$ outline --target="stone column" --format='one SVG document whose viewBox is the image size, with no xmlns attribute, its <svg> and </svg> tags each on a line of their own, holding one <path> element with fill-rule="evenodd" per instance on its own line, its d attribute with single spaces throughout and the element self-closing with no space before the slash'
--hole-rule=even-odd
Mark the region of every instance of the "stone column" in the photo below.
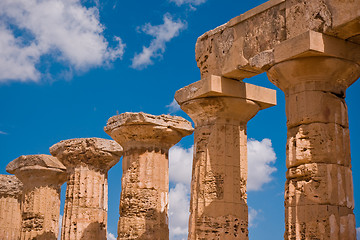
<svg viewBox="0 0 360 240">
<path fill-rule="evenodd" d="M 168 163 L 168 154 L 169 148 L 186 136 L 193 132 L 191 123 L 180 117 L 171 116 L 167 115 L 155 116 L 143 113 L 123 113 L 109 119 L 105 131 L 124 148 L 123 166 L 122 187 L 120 205 L 120 217 L 118 225 L 118 240 L 133 239 L 164 240 L 169 239 L 168 220 L 168 192 L 169 186 Z"/>
<path fill-rule="evenodd" d="M 15 176 L 11 175 L 0 175 L 0 240 L 20 240 L 21 222 L 21 201 L 23 185 Z"/>
<path fill-rule="evenodd" d="M 77 240 L 88 239 L 105 240 L 107 229 L 108 189 L 108 170 L 117 163 L 122 155 L 122 148 L 115 141 L 97 138 L 80 138 L 61 141 L 49 148 L 52 155 L 57 157 L 67 168 L 68 175 L 64 213 L 61 237 L 62 240 Z"/>
<path fill-rule="evenodd" d="M 255 116 L 258 111 L 276 104 L 276 91 L 230 79 L 212 75 L 177 91 L 175 98 L 185 112 L 192 118 L 195 123 L 194 155 L 191 188 L 191 197 L 189 229 L 189 240 L 211 239 L 232 240 L 239 239 L 243 240 L 248 239 L 248 213 L 246 189 L 247 177 L 247 139 L 246 126 L 248 121 Z"/>
<path fill-rule="evenodd" d="M 360 46 L 314 32 L 310 32 L 300 37 L 292 39 L 275 48 L 275 62 L 268 72 L 269 79 L 285 92 L 288 134 L 287 139 L 287 158 L 286 163 L 288 170 L 286 175 L 285 200 L 285 218 L 286 224 L 285 239 L 313 239 L 352 240 L 356 239 L 353 192 L 348 116 L 345 95 L 346 90 L 360 75 Z"/>
<path fill-rule="evenodd" d="M 56 158 L 49 155 L 28 155 L 26 156 L 21 156 L 8 164 L 6 168 L 7 172 L 11 173 L 16 175 L 24 185 L 23 189 L 22 206 L 22 222 L 20 238 L 22 240 L 42 239 L 45 240 L 56 240 L 58 236 L 59 225 L 60 201 L 60 197 L 61 185 L 66 181 L 66 169 Z"/>
</svg>

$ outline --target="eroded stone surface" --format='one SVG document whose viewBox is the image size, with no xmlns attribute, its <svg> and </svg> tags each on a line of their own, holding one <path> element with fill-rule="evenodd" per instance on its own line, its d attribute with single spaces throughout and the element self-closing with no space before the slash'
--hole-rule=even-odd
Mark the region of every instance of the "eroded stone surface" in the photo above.
<svg viewBox="0 0 360 240">
<path fill-rule="evenodd" d="M 0 239 L 5 240 L 20 240 L 21 222 L 21 212 L 20 205 L 22 193 L 23 185 L 15 176 L 11 175 L 0 175 Z"/>
<path fill-rule="evenodd" d="M 168 149 L 182 139 L 181 138 L 192 133 L 191 123 L 180 117 L 176 117 L 167 115 L 156 116 L 143 113 L 124 113 L 110 118 L 105 130 L 112 138 L 124 147 L 123 168 L 122 187 L 120 205 L 120 216 L 118 224 L 118 240 L 133 239 L 163 240 L 169 238 L 168 219 L 168 190 L 169 186 L 168 163 Z"/>
<path fill-rule="evenodd" d="M 358 7 L 360 4 L 360 0 L 343 1 L 329 0 L 311 1 L 313 0 L 271 0 L 247 12 L 212 30 L 207 32 L 198 38 L 196 45 L 196 60 L 201 73 L 202 78 L 212 75 L 218 75 L 236 79 L 242 79 L 256 75 L 264 71 L 249 64 L 250 59 L 259 54 L 270 50 L 280 43 L 298 36 L 309 31 L 315 31 L 360 44 L 359 38 L 360 32 L 360 11 Z"/>
<path fill-rule="evenodd" d="M 61 141 L 50 148 L 50 152 L 60 160 L 67 168 L 68 177 L 61 239 L 66 240 L 97 239 L 106 239 L 107 223 L 108 189 L 107 174 L 108 170 L 118 162 L 123 153 L 121 146 L 114 141 L 97 138 L 80 138 Z"/>
<path fill-rule="evenodd" d="M 212 76 L 178 90 L 175 97 L 183 110 L 192 118 L 195 123 L 194 155 L 191 188 L 191 196 L 189 228 L 189 239 L 248 239 L 248 211 L 246 190 L 247 174 L 247 143 L 246 124 L 261 109 L 272 106 L 276 103 L 275 93 L 265 88 L 248 87 L 243 83 L 229 79 Z"/>
<path fill-rule="evenodd" d="M 294 56 L 294 57 L 276 64 L 268 70 L 269 79 L 285 92 L 287 122 L 288 130 L 287 155 L 287 180 L 285 190 L 285 217 L 286 224 L 285 239 L 356 239 L 355 231 L 353 190 L 347 109 L 345 101 L 345 91 L 360 75 L 360 68 L 353 58 L 347 59 L 338 58 L 321 53 L 314 55 L 309 50 L 307 57 Z M 353 50 L 350 45 L 343 50 L 349 52 Z"/>
<path fill-rule="evenodd" d="M 21 240 L 44 239 L 57 240 L 59 227 L 58 225 L 60 209 L 60 197 L 61 185 L 65 182 L 66 178 L 65 166 L 54 157 L 49 155 L 29 155 L 27 156 L 21 156 L 8 164 L 6 169 L 9 173 L 13 173 L 20 179 L 23 184 L 22 211 L 22 223 L 20 237 Z"/>
</svg>

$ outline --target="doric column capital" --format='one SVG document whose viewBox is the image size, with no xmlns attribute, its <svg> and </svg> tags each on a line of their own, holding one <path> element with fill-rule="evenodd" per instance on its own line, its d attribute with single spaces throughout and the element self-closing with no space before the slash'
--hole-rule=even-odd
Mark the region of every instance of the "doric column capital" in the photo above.
<svg viewBox="0 0 360 240">
<path fill-rule="evenodd" d="M 268 89 L 239 81 L 218 76 L 212 75 L 211 76 L 189 85 L 177 91 L 175 95 L 175 98 L 182 108 L 193 120 L 197 126 L 199 126 L 213 122 L 216 120 L 226 120 L 224 121 L 234 120 L 242 124 L 246 124 L 260 110 L 276 105 L 276 94 L 275 90 Z"/>
<path fill-rule="evenodd" d="M 79 138 L 75 139 L 64 140 L 50 147 L 50 153 L 54 156 L 58 158 L 67 168 L 73 168 L 79 166 L 83 164 L 95 167 L 96 168 L 104 170 L 108 170 L 117 163 L 122 155 L 122 147 L 114 141 L 105 139 L 97 138 Z"/>
<path fill-rule="evenodd" d="M 112 137 L 117 142 L 123 146 L 125 151 L 126 151 L 132 148 L 140 148 L 157 147 L 168 149 L 177 143 L 184 137 L 191 134 L 193 130 L 191 123 L 181 117 L 166 115 L 155 116 L 153 115 L 140 112 L 141 113 L 125 113 L 112 117 L 108 120 L 107 125 L 104 129 L 106 133 Z"/>
<path fill-rule="evenodd" d="M 284 91 L 286 95 L 306 91 L 325 91 L 332 92 L 339 95 L 344 95 L 347 88 L 359 78 L 360 74 L 360 45 L 352 43 L 312 31 L 310 31 L 276 45 L 272 51 L 264 52 L 254 57 L 250 62 L 254 65 L 267 71 L 270 81 Z"/>
<path fill-rule="evenodd" d="M 12 175 L 0 175 L 0 197 L 3 196 L 10 196 L 18 198 L 20 196 L 21 196 L 23 188 L 23 184 L 21 182 L 16 176 Z"/>
<path fill-rule="evenodd" d="M 52 156 L 43 154 L 37 155 L 24 155 L 19 157 L 8 164 L 6 168 L 6 171 L 12 174 L 15 174 L 18 179 L 24 183 L 25 187 L 31 187 L 47 185 L 52 185 L 59 186 L 63 184 L 66 180 L 66 167 L 56 158 Z"/>
</svg>

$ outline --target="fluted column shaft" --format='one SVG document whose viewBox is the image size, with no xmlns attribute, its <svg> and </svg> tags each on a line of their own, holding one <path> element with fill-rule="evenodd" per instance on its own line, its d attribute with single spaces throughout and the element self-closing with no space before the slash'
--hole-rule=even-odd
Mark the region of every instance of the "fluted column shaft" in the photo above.
<svg viewBox="0 0 360 240">
<path fill-rule="evenodd" d="M 6 169 L 9 173 L 13 173 L 20 179 L 23 184 L 22 207 L 22 222 L 20 239 L 23 240 L 41 239 L 52 240 L 57 240 L 59 228 L 60 202 L 60 196 L 61 186 L 65 181 L 66 177 L 65 168 L 56 158 L 48 155 L 28 155 L 26 156 L 22 156 L 9 163 Z"/>
<path fill-rule="evenodd" d="M 0 239 L 5 240 L 20 240 L 21 222 L 21 204 L 22 188 L 23 188 L 22 184 L 15 176 L 9 175 L 0 175 Z"/>
<path fill-rule="evenodd" d="M 165 115 L 158 116 L 142 113 L 124 113 L 110 118 L 105 129 L 108 134 L 124 148 L 123 166 L 122 187 L 120 205 L 120 216 L 118 224 L 118 240 L 142 239 L 143 240 L 164 240 L 169 239 L 168 218 L 168 190 L 169 192 L 168 154 L 169 148 L 174 145 L 185 136 L 191 134 L 193 130 L 191 123 L 182 118 L 173 116 Z"/>
<path fill-rule="evenodd" d="M 206 98 L 192 100 L 183 104 L 181 108 L 191 116 L 195 123 L 195 131 L 193 169 L 191 187 L 191 196 L 189 232 L 189 239 L 248 239 L 248 211 L 246 190 L 247 174 L 247 145 L 246 122 L 258 112 L 259 107 L 255 102 L 248 100 L 236 98 L 220 97 Z"/>
<path fill-rule="evenodd" d="M 288 133 L 287 140 L 287 158 L 286 163 L 288 170 L 286 175 L 285 198 L 285 218 L 286 224 L 285 239 L 343 239 L 356 240 L 355 226 L 352 173 L 351 168 L 350 143 L 347 107 L 345 101 L 345 89 L 358 78 L 360 73 L 360 66 L 347 60 L 331 57 L 314 56 L 286 61 L 275 65 L 268 72 L 271 81 L 281 88 L 285 94 Z"/>
<path fill-rule="evenodd" d="M 118 162 L 122 154 L 122 147 L 113 141 L 99 138 L 80 138 L 61 141 L 50 148 L 51 154 L 57 157 L 67 168 L 67 184 L 64 214 L 61 235 L 61 240 L 77 240 L 88 239 L 105 240 L 107 231 L 108 179 L 108 170 Z"/>
<path fill-rule="evenodd" d="M 125 152 L 123 159 L 123 168 L 122 187 L 120 203 L 120 217 L 118 225 L 118 239 L 137 239 L 137 234 L 141 233 L 141 239 L 167 239 L 169 234 L 168 227 L 168 192 L 169 184 L 168 161 L 168 151 L 171 146 L 160 146 L 157 148 L 152 147 L 144 148 L 134 148 L 130 149 L 124 148 Z"/>
<path fill-rule="evenodd" d="M 246 130 L 247 122 L 256 115 L 258 111 L 276 105 L 276 94 L 274 90 L 264 88 L 239 81 L 219 76 L 212 75 L 177 91 L 175 97 L 181 108 L 191 117 L 195 124 L 194 154 L 191 187 L 191 194 L 189 228 L 188 240 L 212 239 L 237 240 L 248 240 L 248 211 L 246 190 L 247 178 L 247 135 Z"/>
<path fill-rule="evenodd" d="M 108 202 L 108 192 L 107 173 L 96 170 L 88 166 L 80 166 L 78 167 L 68 169 L 68 177 L 66 193 L 66 199 L 62 229 L 63 229 L 61 237 L 63 239 L 81 239 L 82 235 L 102 237 L 98 239 L 105 239 L 106 233 Z"/>
</svg>

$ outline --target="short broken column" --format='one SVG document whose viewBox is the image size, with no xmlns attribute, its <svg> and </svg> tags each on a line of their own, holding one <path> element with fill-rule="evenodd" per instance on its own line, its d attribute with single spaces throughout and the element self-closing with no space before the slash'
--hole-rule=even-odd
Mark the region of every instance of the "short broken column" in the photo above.
<svg viewBox="0 0 360 240">
<path fill-rule="evenodd" d="M 179 90 L 175 93 L 175 98 L 182 108 L 195 122 L 194 153 L 191 189 L 191 196 L 189 230 L 188 240 L 212 239 L 231 240 L 239 239 L 243 240 L 248 239 L 248 212 L 246 188 L 247 180 L 247 122 L 256 115 L 258 111 L 276 105 L 276 91 L 219 76 L 212 75 Z"/>
<path fill-rule="evenodd" d="M 20 237 L 21 240 L 43 239 L 44 240 L 55 240 L 58 238 L 60 206 L 60 197 L 61 185 L 66 181 L 66 168 L 53 156 L 40 154 L 42 155 L 33 155 L 21 156 L 8 164 L 6 168 L 7 172 L 14 174 L 23 184 L 22 211 L 22 223 Z"/>
<path fill-rule="evenodd" d="M 133 239 L 164 240 L 169 239 L 168 218 L 168 196 L 169 186 L 168 163 L 168 154 L 169 148 L 178 142 L 184 137 L 192 133 L 193 129 L 191 123 L 180 117 L 165 115 L 158 116 L 142 113 L 123 113 L 109 119 L 105 131 L 124 148 L 123 166 L 122 187 L 120 205 L 120 217 L 118 225 L 118 240 Z"/>
<path fill-rule="evenodd" d="M 273 51 L 272 66 L 268 71 L 269 79 L 285 93 L 288 135 L 287 133 L 287 156 L 286 163 L 288 170 L 286 175 L 285 200 L 285 220 L 286 226 L 284 238 L 288 240 L 297 239 L 307 239 L 356 240 L 353 191 L 348 114 L 345 99 L 346 89 L 360 77 L 360 45 L 355 44 L 311 31 L 300 36 L 279 44 Z"/>
<path fill-rule="evenodd" d="M 106 240 L 107 224 L 108 194 L 108 172 L 119 160 L 122 155 L 122 147 L 114 141 L 98 138 L 80 138 L 61 141 L 49 148 L 52 155 L 57 157 L 67 168 L 68 177 L 63 222 L 61 236 L 61 240 L 76 240 L 89 239 Z"/>
<path fill-rule="evenodd" d="M 0 240 L 20 240 L 21 222 L 21 199 L 22 195 L 23 185 L 20 180 L 17 179 L 16 176 L 10 175 L 0 175 Z"/>
</svg>

